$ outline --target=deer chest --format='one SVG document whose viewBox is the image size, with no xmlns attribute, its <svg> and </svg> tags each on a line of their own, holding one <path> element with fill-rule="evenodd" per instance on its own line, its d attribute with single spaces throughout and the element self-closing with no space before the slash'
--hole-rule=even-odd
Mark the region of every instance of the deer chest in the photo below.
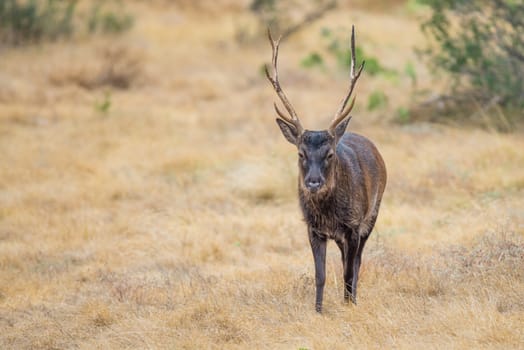
<svg viewBox="0 0 524 350">
<path fill-rule="evenodd" d="M 319 236 L 326 239 L 332 239 L 340 242 L 345 237 L 352 232 L 352 229 L 358 227 L 358 220 L 353 220 L 351 208 L 344 205 L 337 205 L 337 203 L 333 201 L 321 201 L 317 202 L 301 203 L 304 219 L 308 226 Z"/>
</svg>

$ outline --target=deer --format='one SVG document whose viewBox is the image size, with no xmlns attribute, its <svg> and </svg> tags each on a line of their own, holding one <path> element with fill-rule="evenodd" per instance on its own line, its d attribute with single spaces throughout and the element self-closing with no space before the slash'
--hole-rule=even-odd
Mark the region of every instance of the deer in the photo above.
<svg viewBox="0 0 524 350">
<path fill-rule="evenodd" d="M 344 282 L 344 301 L 347 305 L 350 301 L 356 305 L 358 279 L 363 249 L 375 225 L 386 184 L 387 176 L 385 163 L 377 148 L 368 138 L 352 132 L 346 132 L 356 97 L 348 104 L 356 84 L 364 68 L 365 60 L 355 72 L 355 29 L 352 25 L 350 75 L 348 92 L 342 100 L 327 130 L 315 131 L 304 129 L 295 110 L 282 89 L 279 80 L 277 64 L 280 41 L 282 37 L 274 40 L 268 28 L 268 36 L 272 49 L 272 67 L 265 65 L 266 76 L 286 110 L 287 115 L 274 102 L 274 108 L 277 115 L 276 122 L 286 140 L 297 147 L 298 153 L 298 194 L 300 206 L 307 228 L 308 236 L 314 260 L 316 293 L 315 312 L 322 313 L 323 296 L 326 277 L 326 249 L 328 240 L 334 240 L 341 252 Z"/>
</svg>

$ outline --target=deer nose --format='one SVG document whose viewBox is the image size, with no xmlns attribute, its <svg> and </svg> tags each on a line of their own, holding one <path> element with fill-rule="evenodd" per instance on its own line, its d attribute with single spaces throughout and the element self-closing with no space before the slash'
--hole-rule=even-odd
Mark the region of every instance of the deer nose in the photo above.
<svg viewBox="0 0 524 350">
<path fill-rule="evenodd" d="M 307 186 L 309 189 L 314 191 L 315 190 L 319 189 L 321 185 L 321 182 L 318 180 L 311 180 L 307 182 Z"/>
</svg>

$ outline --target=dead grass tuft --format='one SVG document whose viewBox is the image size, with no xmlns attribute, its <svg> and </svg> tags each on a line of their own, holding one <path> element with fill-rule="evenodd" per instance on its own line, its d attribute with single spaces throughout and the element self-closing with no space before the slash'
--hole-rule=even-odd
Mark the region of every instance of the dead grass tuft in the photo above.
<svg viewBox="0 0 524 350">
<path fill-rule="evenodd" d="M 362 275 L 377 283 L 386 282 L 387 288 L 393 292 L 423 298 L 446 298 L 466 293 L 478 296 L 492 295 L 495 299 L 508 297 L 508 303 L 498 302 L 496 307 L 500 311 L 519 307 L 519 303 L 512 302 L 513 291 L 507 289 L 510 280 L 520 281 L 517 289 L 522 287 L 524 264 L 524 243 L 518 235 L 501 232 L 487 234 L 478 239 L 471 248 L 462 247 L 447 247 L 439 250 L 431 256 L 398 254 L 399 252 L 379 245 L 369 250 L 367 263 L 363 267 Z M 498 284 L 502 286 L 500 290 L 494 287 Z"/>
<path fill-rule="evenodd" d="M 137 49 L 123 45 L 113 45 L 102 47 L 97 49 L 96 56 L 89 58 L 76 57 L 76 59 L 72 59 L 65 64 L 63 63 L 50 73 L 48 79 L 51 84 L 57 86 L 62 86 L 75 85 L 85 89 L 92 90 L 104 87 L 109 87 L 117 89 L 128 89 L 142 81 L 143 77 L 144 55 Z"/>
<path fill-rule="evenodd" d="M 115 322 L 115 318 L 107 304 L 102 302 L 88 302 L 83 308 L 82 313 L 86 315 L 90 322 L 96 327 L 107 327 L 111 325 L 111 324 Z"/>
<path fill-rule="evenodd" d="M 521 268 L 524 261 L 524 243 L 518 234 L 512 232 L 508 233 L 503 230 L 498 232 L 491 232 L 478 238 L 470 251 L 463 247 L 448 247 L 440 252 L 441 260 L 446 263 L 444 271 L 445 275 L 458 281 L 466 279 L 474 279 L 480 276 L 486 277 L 490 276 L 495 277 L 499 274 L 520 278 L 524 278 L 524 270 Z"/>
</svg>

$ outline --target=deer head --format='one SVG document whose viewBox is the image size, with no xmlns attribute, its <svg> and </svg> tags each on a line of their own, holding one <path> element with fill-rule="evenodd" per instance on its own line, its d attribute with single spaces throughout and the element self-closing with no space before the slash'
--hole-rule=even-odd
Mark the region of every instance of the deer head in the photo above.
<svg viewBox="0 0 524 350">
<path fill-rule="evenodd" d="M 298 150 L 300 177 L 301 185 L 311 193 L 318 193 L 324 188 L 332 187 L 334 167 L 337 160 L 336 149 L 338 143 L 345 132 L 351 116 L 348 116 L 354 106 L 355 96 L 348 107 L 347 105 L 356 83 L 364 67 L 364 61 L 355 73 L 355 34 L 353 25 L 351 39 L 351 58 L 350 83 L 348 91 L 341 103 L 327 130 L 315 131 L 304 130 L 296 113 L 281 87 L 279 82 L 277 65 L 279 45 L 281 38 L 274 40 L 269 29 L 268 34 L 272 49 L 272 67 L 271 72 L 267 64 L 265 70 L 267 77 L 288 113 L 287 115 L 279 109 L 275 102 L 274 106 L 277 116 L 276 121 L 283 135 L 288 141 L 296 146 Z"/>
</svg>

